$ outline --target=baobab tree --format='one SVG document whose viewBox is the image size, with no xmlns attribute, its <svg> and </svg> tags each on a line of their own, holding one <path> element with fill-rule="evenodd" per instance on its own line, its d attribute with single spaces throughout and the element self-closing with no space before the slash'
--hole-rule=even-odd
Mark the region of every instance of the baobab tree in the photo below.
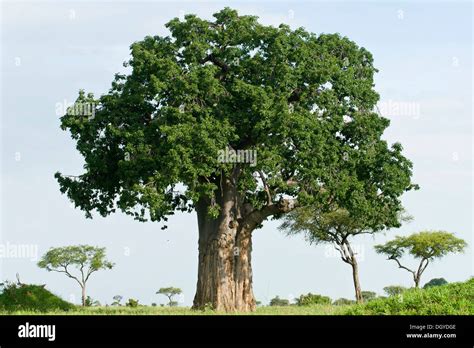
<svg viewBox="0 0 474 348">
<path fill-rule="evenodd" d="M 374 250 L 378 253 L 387 255 L 388 260 L 393 260 L 397 263 L 398 267 L 412 273 L 415 286 L 417 289 L 420 283 L 421 277 L 430 262 L 435 259 L 441 258 L 449 253 L 455 253 L 463 251 L 467 244 L 464 240 L 456 237 L 451 233 L 443 231 L 424 231 L 405 237 L 398 236 L 394 239 L 384 244 L 376 245 Z M 400 259 L 406 252 L 420 261 L 417 268 L 410 268 L 401 264 Z"/>
<path fill-rule="evenodd" d="M 199 234 L 198 277 L 193 307 L 202 308 L 210 305 L 217 311 L 250 311 L 255 309 L 251 264 L 252 234 L 270 217 L 277 218 L 299 206 L 332 202 L 356 215 L 362 215 L 374 226 L 396 219 L 402 193 L 414 187 L 410 181 L 412 164 L 403 156 L 401 144 L 390 145 L 380 137 L 390 122 L 374 112 L 379 96 L 373 89 L 375 69 L 371 53 L 338 34 L 315 35 L 302 29 L 292 30 L 286 25 L 275 27 L 261 25 L 255 16 L 243 16 L 226 7 L 208 21 L 189 14 L 181 21 L 177 17 L 166 24 L 171 36 L 150 36 L 131 45 L 130 75 L 117 74 L 109 92 L 97 98 L 81 91 L 73 107 L 61 119 L 61 128 L 69 131 L 85 161 L 85 172 L 78 175 L 55 174 L 61 189 L 90 219 L 94 210 L 104 216 L 120 210 L 140 221 L 161 221 L 166 226 L 167 217 L 177 211 L 196 211 Z M 221 154 L 251 152 L 252 162 L 232 155 L 232 161 Z"/>
</svg>

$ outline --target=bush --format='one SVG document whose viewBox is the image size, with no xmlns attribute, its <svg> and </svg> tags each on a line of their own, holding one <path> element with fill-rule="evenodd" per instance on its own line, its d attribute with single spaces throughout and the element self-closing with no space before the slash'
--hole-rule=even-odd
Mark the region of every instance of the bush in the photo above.
<svg viewBox="0 0 474 348">
<path fill-rule="evenodd" d="M 2 290 L 0 296 L 0 309 L 7 311 L 14 311 L 23 310 L 43 312 L 54 311 L 58 310 L 67 311 L 76 307 L 72 304 L 67 302 L 45 289 L 43 285 L 22 284 L 20 285 L 14 283 L 6 282 L 1 284 Z"/>
<path fill-rule="evenodd" d="M 87 296 L 85 302 L 85 306 L 88 307 L 97 306 L 101 306 L 100 302 L 91 298 L 90 296 Z"/>
<path fill-rule="evenodd" d="M 349 305 L 357 303 L 353 300 L 348 299 L 344 298 L 339 298 L 333 302 L 333 305 L 337 305 L 335 306 L 342 305 Z"/>
<path fill-rule="evenodd" d="M 474 278 L 463 283 L 453 283 L 441 286 L 430 287 L 426 289 L 418 289 L 414 288 L 404 291 L 403 294 L 396 296 L 391 296 L 385 299 L 374 299 L 368 303 L 354 306 L 348 309 L 344 314 L 355 315 L 365 314 L 368 315 L 468 315 L 474 315 Z"/>
<path fill-rule="evenodd" d="M 433 278 L 423 286 L 424 289 L 435 286 L 439 286 L 444 285 L 449 283 L 443 278 Z"/>
<path fill-rule="evenodd" d="M 364 302 L 368 302 L 374 300 L 376 297 L 377 296 L 375 292 L 371 291 L 362 291 L 361 294 Z"/>
<path fill-rule="evenodd" d="M 131 307 L 133 308 L 138 307 L 139 301 L 134 299 L 130 298 L 126 304 L 126 306 Z"/>
<path fill-rule="evenodd" d="M 279 296 L 274 297 L 276 298 L 271 299 L 270 304 L 270 306 L 288 306 L 289 304 L 289 300 L 285 299 L 280 299 Z"/>
<path fill-rule="evenodd" d="M 329 297 L 316 294 L 313 294 L 309 293 L 306 295 L 301 295 L 297 300 L 297 305 L 300 306 L 305 306 L 319 304 L 331 304 L 331 300 Z"/>
<path fill-rule="evenodd" d="M 399 285 L 390 285 L 392 286 L 387 286 L 383 288 L 384 292 L 389 296 L 394 296 L 402 294 L 405 290 L 408 290 L 404 287 Z"/>
</svg>

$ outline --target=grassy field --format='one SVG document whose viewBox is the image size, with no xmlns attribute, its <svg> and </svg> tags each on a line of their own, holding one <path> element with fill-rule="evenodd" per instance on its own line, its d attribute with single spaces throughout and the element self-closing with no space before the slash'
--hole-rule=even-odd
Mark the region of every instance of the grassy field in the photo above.
<svg viewBox="0 0 474 348">
<path fill-rule="evenodd" d="M 43 312 L 28 310 L 16 310 L 10 311 L 0 310 L 0 315 L 106 315 L 474 315 L 474 278 L 465 282 L 455 283 L 424 289 L 412 289 L 405 291 L 402 295 L 375 299 L 367 303 L 359 305 L 339 305 L 323 304 L 307 306 L 259 306 L 254 313 L 223 313 L 210 310 L 196 311 L 186 307 L 155 307 L 149 306 L 127 307 L 123 306 L 105 307 L 83 307 L 75 306 L 69 311 L 58 310 Z"/>
<path fill-rule="evenodd" d="M 232 313 L 218 312 L 210 310 L 200 311 L 192 310 L 188 307 L 162 307 L 140 306 L 134 308 L 122 306 L 118 307 L 88 307 L 84 308 L 78 306 L 76 309 L 68 311 L 50 311 L 46 313 L 31 311 L 25 311 L 19 310 L 12 312 L 4 312 L 0 311 L 0 315 L 55 315 L 331 315 L 342 314 L 348 306 L 317 305 L 311 306 L 266 306 L 258 307 L 256 311 L 251 313 Z"/>
</svg>

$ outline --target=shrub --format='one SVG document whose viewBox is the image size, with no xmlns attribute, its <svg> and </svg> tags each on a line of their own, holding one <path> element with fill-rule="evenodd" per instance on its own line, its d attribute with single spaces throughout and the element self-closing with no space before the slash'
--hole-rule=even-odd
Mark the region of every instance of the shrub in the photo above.
<svg viewBox="0 0 474 348">
<path fill-rule="evenodd" d="M 424 285 L 424 289 L 435 286 L 439 286 L 444 285 L 449 283 L 443 278 L 434 278 L 432 279 Z"/>
<path fill-rule="evenodd" d="M 364 302 L 368 302 L 374 300 L 376 297 L 377 296 L 375 292 L 371 291 L 363 291 L 361 292 L 362 296 Z"/>
<path fill-rule="evenodd" d="M 23 310 L 45 312 L 58 310 L 67 311 L 76 307 L 74 305 L 64 300 L 45 289 L 43 285 L 22 284 L 20 285 L 14 283 L 6 282 L 5 283 L 1 283 L 2 289 L 0 296 L 0 309 L 7 311 L 14 311 Z"/>
<path fill-rule="evenodd" d="M 126 306 L 136 308 L 134 307 L 138 307 L 139 301 L 134 299 L 130 298 L 126 304 Z"/>
<path fill-rule="evenodd" d="M 99 301 L 97 300 L 92 299 L 90 296 L 87 296 L 84 303 L 84 306 L 88 307 L 95 306 L 99 306 L 101 305 Z"/>
<path fill-rule="evenodd" d="M 329 297 L 316 294 L 309 293 L 306 295 L 301 295 L 297 300 L 297 305 L 300 306 L 305 306 L 319 304 L 331 304 L 331 300 Z"/>
<path fill-rule="evenodd" d="M 474 279 L 461 283 L 453 283 L 441 286 L 430 287 L 426 289 L 418 289 L 414 288 L 404 291 L 403 294 L 396 296 L 391 296 L 385 299 L 374 299 L 368 303 L 354 306 L 348 309 L 344 314 L 355 315 L 365 314 L 368 315 L 468 315 L 474 315 Z"/>
<path fill-rule="evenodd" d="M 333 302 L 333 305 L 349 305 L 357 303 L 353 300 L 348 299 L 344 298 L 339 298 Z"/>
<path fill-rule="evenodd" d="M 279 296 L 274 297 L 276 298 L 271 299 L 270 304 L 270 306 L 288 306 L 289 304 L 289 300 L 285 299 L 280 299 Z"/>
</svg>

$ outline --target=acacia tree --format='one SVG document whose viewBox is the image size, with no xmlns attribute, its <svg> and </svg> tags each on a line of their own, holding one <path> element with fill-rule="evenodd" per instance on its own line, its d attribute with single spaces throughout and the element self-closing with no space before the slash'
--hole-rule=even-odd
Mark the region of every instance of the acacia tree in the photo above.
<svg viewBox="0 0 474 348">
<path fill-rule="evenodd" d="M 415 286 L 418 289 L 420 281 L 422 275 L 431 260 L 445 256 L 450 253 L 462 252 L 467 244 L 465 241 L 456 237 L 451 233 L 443 231 L 424 231 L 405 237 L 398 236 L 394 239 L 384 244 L 375 246 L 376 252 L 387 255 L 389 260 L 394 260 L 400 268 L 404 269 L 412 273 Z M 401 264 L 400 259 L 406 252 L 420 261 L 418 268 L 414 269 L 409 268 Z"/>
<path fill-rule="evenodd" d="M 303 233 L 310 244 L 331 243 L 339 253 L 342 261 L 348 264 L 352 267 L 352 275 L 355 292 L 356 301 L 360 303 L 363 299 L 359 276 L 359 268 L 357 260 L 357 254 L 351 244 L 351 239 L 357 235 L 366 234 L 374 234 L 380 230 L 373 230 L 366 226 L 364 220 L 358 221 L 351 217 L 348 211 L 340 208 L 330 212 L 323 212 L 317 207 L 308 206 L 295 209 L 284 217 L 284 221 L 280 227 L 283 230 L 289 235 Z"/>
<path fill-rule="evenodd" d="M 131 45 L 130 75 L 117 74 L 108 93 L 96 99 L 92 94 L 80 93 L 74 106 L 93 105 L 87 112 L 69 112 L 61 118 L 61 128 L 69 131 L 85 161 L 85 172 L 78 175 L 55 174 L 61 189 L 90 218 L 94 210 L 103 216 L 120 210 L 140 220 L 164 221 L 177 210 L 196 211 L 199 231 L 198 281 L 193 307 L 200 308 L 210 305 L 216 310 L 245 311 L 255 310 L 251 265 L 252 233 L 269 217 L 278 218 L 298 205 L 335 203 L 357 216 L 362 214 L 372 226 L 395 219 L 400 205 L 399 196 L 411 187 L 411 163 L 403 157 L 401 144 L 389 145 L 380 137 L 390 122 L 373 111 L 379 96 L 373 89 L 373 75 L 376 71 L 371 54 L 348 39 L 335 34 L 315 35 L 302 29 L 292 30 L 286 25 L 276 27 L 260 25 L 255 16 L 239 16 L 236 11 L 226 8 L 215 14 L 213 20 L 206 20 L 187 14 L 183 22 L 176 18 L 166 24 L 171 36 L 152 36 Z M 227 163 L 218 156 L 225 149 L 240 151 L 256 151 L 258 160 L 251 163 Z"/>
<path fill-rule="evenodd" d="M 111 305 L 114 306 L 121 306 L 121 302 L 123 298 L 123 296 L 119 295 L 115 295 L 114 297 L 113 295 L 113 300 L 114 300 Z"/>
<path fill-rule="evenodd" d="M 87 306 L 86 284 L 92 274 L 99 270 L 112 268 L 114 264 L 106 260 L 105 248 L 101 248 L 87 245 L 79 245 L 77 246 L 71 246 L 52 248 L 44 255 L 38 263 L 38 266 L 47 270 L 48 271 L 63 273 L 70 278 L 75 280 L 80 285 L 82 293 L 82 306 Z M 71 267 L 77 268 L 79 275 L 74 275 Z"/>
<path fill-rule="evenodd" d="M 166 288 L 161 288 L 155 293 L 157 294 L 161 294 L 166 296 L 167 297 L 168 297 L 169 302 L 168 304 L 170 307 L 177 304 L 177 302 L 173 301 L 173 297 L 182 293 L 182 291 L 180 288 L 168 287 L 164 287 Z"/>
</svg>

